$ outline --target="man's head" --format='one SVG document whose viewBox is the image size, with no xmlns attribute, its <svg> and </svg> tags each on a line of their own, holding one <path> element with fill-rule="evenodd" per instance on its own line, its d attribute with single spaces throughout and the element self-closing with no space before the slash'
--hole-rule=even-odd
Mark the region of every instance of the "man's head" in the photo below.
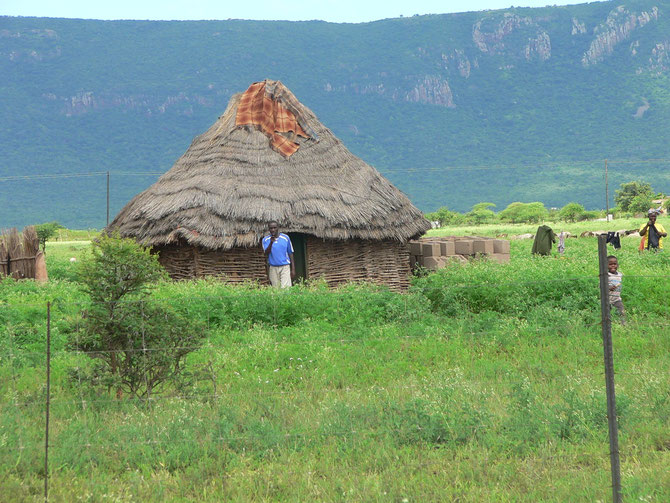
<svg viewBox="0 0 670 503">
<path fill-rule="evenodd" d="M 268 223 L 268 229 L 270 233 L 273 237 L 277 237 L 279 233 L 279 227 L 277 222 L 276 221 L 272 221 Z"/>
<path fill-rule="evenodd" d="M 608 265 L 608 271 L 611 273 L 616 273 L 618 269 L 618 261 L 616 256 L 611 255 L 607 257 Z"/>
<path fill-rule="evenodd" d="M 656 212 L 654 212 L 650 211 L 648 214 L 649 221 L 651 224 L 655 224 L 657 216 Z"/>
</svg>

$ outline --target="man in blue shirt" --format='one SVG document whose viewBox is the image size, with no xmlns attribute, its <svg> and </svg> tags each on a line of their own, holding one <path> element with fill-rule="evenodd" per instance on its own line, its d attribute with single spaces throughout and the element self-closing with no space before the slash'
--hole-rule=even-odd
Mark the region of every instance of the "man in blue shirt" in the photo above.
<svg viewBox="0 0 670 503">
<path fill-rule="evenodd" d="M 268 223 L 268 228 L 270 235 L 263 237 L 262 244 L 266 259 L 266 270 L 271 285 L 276 288 L 286 288 L 292 285 L 292 278 L 295 278 L 295 264 L 293 258 L 294 250 L 289 237 L 285 234 L 279 232 L 278 222 L 273 221 Z"/>
</svg>

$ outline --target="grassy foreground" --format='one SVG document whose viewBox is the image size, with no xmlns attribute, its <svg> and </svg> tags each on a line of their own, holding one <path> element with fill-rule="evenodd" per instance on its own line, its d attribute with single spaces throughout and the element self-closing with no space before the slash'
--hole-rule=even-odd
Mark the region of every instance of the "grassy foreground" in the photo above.
<svg viewBox="0 0 670 503">
<path fill-rule="evenodd" d="M 47 246 L 50 284 L 0 282 L 0 501 L 42 501 L 44 484 L 45 302 L 52 300 L 52 399 L 49 460 L 51 501 L 609 501 L 611 497 L 595 238 L 569 239 L 564 257 L 537 258 L 530 255 L 532 240 L 512 241 L 512 262 L 502 265 L 479 261 L 415 279 L 410 293 L 402 295 L 366 286 L 350 286 L 332 292 L 317 284 L 277 292 L 253 286 L 233 287 L 210 281 L 159 284 L 152 301 L 166 303 L 206 325 L 209 334 L 205 346 L 188 357 L 188 381 L 178 389 L 166 389 L 149 403 L 89 392 L 75 370 L 91 362 L 68 349 L 67 338 L 75 334 L 87 301 L 75 281 L 76 262 L 88 243 L 55 243 Z M 635 238 L 625 238 L 618 254 L 624 276 L 623 297 L 630 323 L 614 326 L 614 348 L 624 497 L 628 501 L 669 501 L 670 497 L 670 252 L 639 255 Z M 508 228 L 440 229 L 433 234 L 523 234 L 520 225 Z M 590 230 L 606 229 L 605 222 L 590 222 Z M 616 221 L 610 228 L 636 228 Z"/>
</svg>

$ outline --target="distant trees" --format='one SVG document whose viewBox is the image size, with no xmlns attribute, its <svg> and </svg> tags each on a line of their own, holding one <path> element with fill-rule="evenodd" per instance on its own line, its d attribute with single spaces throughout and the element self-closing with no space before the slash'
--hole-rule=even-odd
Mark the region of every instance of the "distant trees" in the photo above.
<svg viewBox="0 0 670 503">
<path fill-rule="evenodd" d="M 604 212 L 596 211 L 588 211 L 579 203 L 572 202 L 567 204 L 557 212 L 556 219 L 568 222 L 574 222 L 595 219 L 601 216 L 604 216 Z"/>
<path fill-rule="evenodd" d="M 581 203 L 571 202 L 559 209 L 553 208 L 550 212 L 542 202 L 532 202 L 528 203 L 514 202 L 498 213 L 492 211 L 496 204 L 488 202 L 483 202 L 474 205 L 471 211 L 464 214 L 449 210 L 444 206 L 434 212 L 424 214 L 427 219 L 438 222 L 440 226 L 478 225 L 497 222 L 522 223 L 540 223 L 545 220 L 573 222 L 595 219 L 603 216 L 603 211 L 587 211 Z M 649 206 L 652 200 L 647 198 L 648 193 L 644 193 L 640 196 L 635 196 L 629 204 L 630 208 Z M 670 200 L 667 201 L 665 206 L 670 206 Z"/>
<path fill-rule="evenodd" d="M 424 214 L 427 219 L 434 222 L 437 221 L 440 226 L 457 225 L 478 225 L 487 223 L 491 223 L 497 220 L 496 213 L 489 208 L 495 207 L 495 203 L 483 202 L 474 205 L 471 211 L 465 214 L 449 210 L 445 205 L 434 212 Z"/>
<path fill-rule="evenodd" d="M 645 212 L 650 208 L 652 199 L 654 198 L 654 193 L 650 184 L 642 181 L 633 181 L 620 184 L 620 189 L 615 191 L 615 202 L 621 212 Z"/>
<path fill-rule="evenodd" d="M 45 251 L 46 242 L 54 236 L 58 230 L 64 228 L 62 225 L 55 221 L 53 222 L 35 225 L 35 229 L 37 234 L 40 247 L 44 253 Z"/>
<path fill-rule="evenodd" d="M 449 210 L 445 205 L 434 212 L 428 213 L 425 214 L 425 218 L 433 222 L 437 221 L 441 227 L 449 225 L 458 225 L 464 223 L 464 215 L 460 213 L 453 211 Z"/>
<path fill-rule="evenodd" d="M 472 223 L 477 225 L 486 223 L 490 223 L 496 220 L 496 213 L 489 208 L 497 206 L 493 203 L 487 202 L 483 202 L 474 205 L 471 211 L 465 215 L 465 219 L 468 223 Z"/>
<path fill-rule="evenodd" d="M 583 205 L 575 202 L 572 202 L 565 205 L 558 213 L 558 219 L 568 222 L 574 222 L 584 220 L 585 218 L 586 211 Z"/>
<path fill-rule="evenodd" d="M 538 223 L 545 219 L 548 215 L 548 211 L 542 202 L 523 203 L 519 202 L 513 202 L 504 209 L 506 210 L 501 211 L 498 216 L 503 221 L 514 223 Z"/>
</svg>

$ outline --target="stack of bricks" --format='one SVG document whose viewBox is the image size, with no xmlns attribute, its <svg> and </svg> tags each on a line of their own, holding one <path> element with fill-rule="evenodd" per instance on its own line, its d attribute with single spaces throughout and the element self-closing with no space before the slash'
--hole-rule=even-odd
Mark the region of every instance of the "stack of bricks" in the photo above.
<svg viewBox="0 0 670 503">
<path fill-rule="evenodd" d="M 430 270 L 435 270 L 444 267 L 451 261 L 465 262 L 473 257 L 484 256 L 499 263 L 510 262 L 510 243 L 506 240 L 482 237 L 456 236 L 447 236 L 445 237 L 425 237 L 418 240 L 409 241 L 410 253 L 410 264 L 413 269 L 420 266 Z"/>
</svg>

